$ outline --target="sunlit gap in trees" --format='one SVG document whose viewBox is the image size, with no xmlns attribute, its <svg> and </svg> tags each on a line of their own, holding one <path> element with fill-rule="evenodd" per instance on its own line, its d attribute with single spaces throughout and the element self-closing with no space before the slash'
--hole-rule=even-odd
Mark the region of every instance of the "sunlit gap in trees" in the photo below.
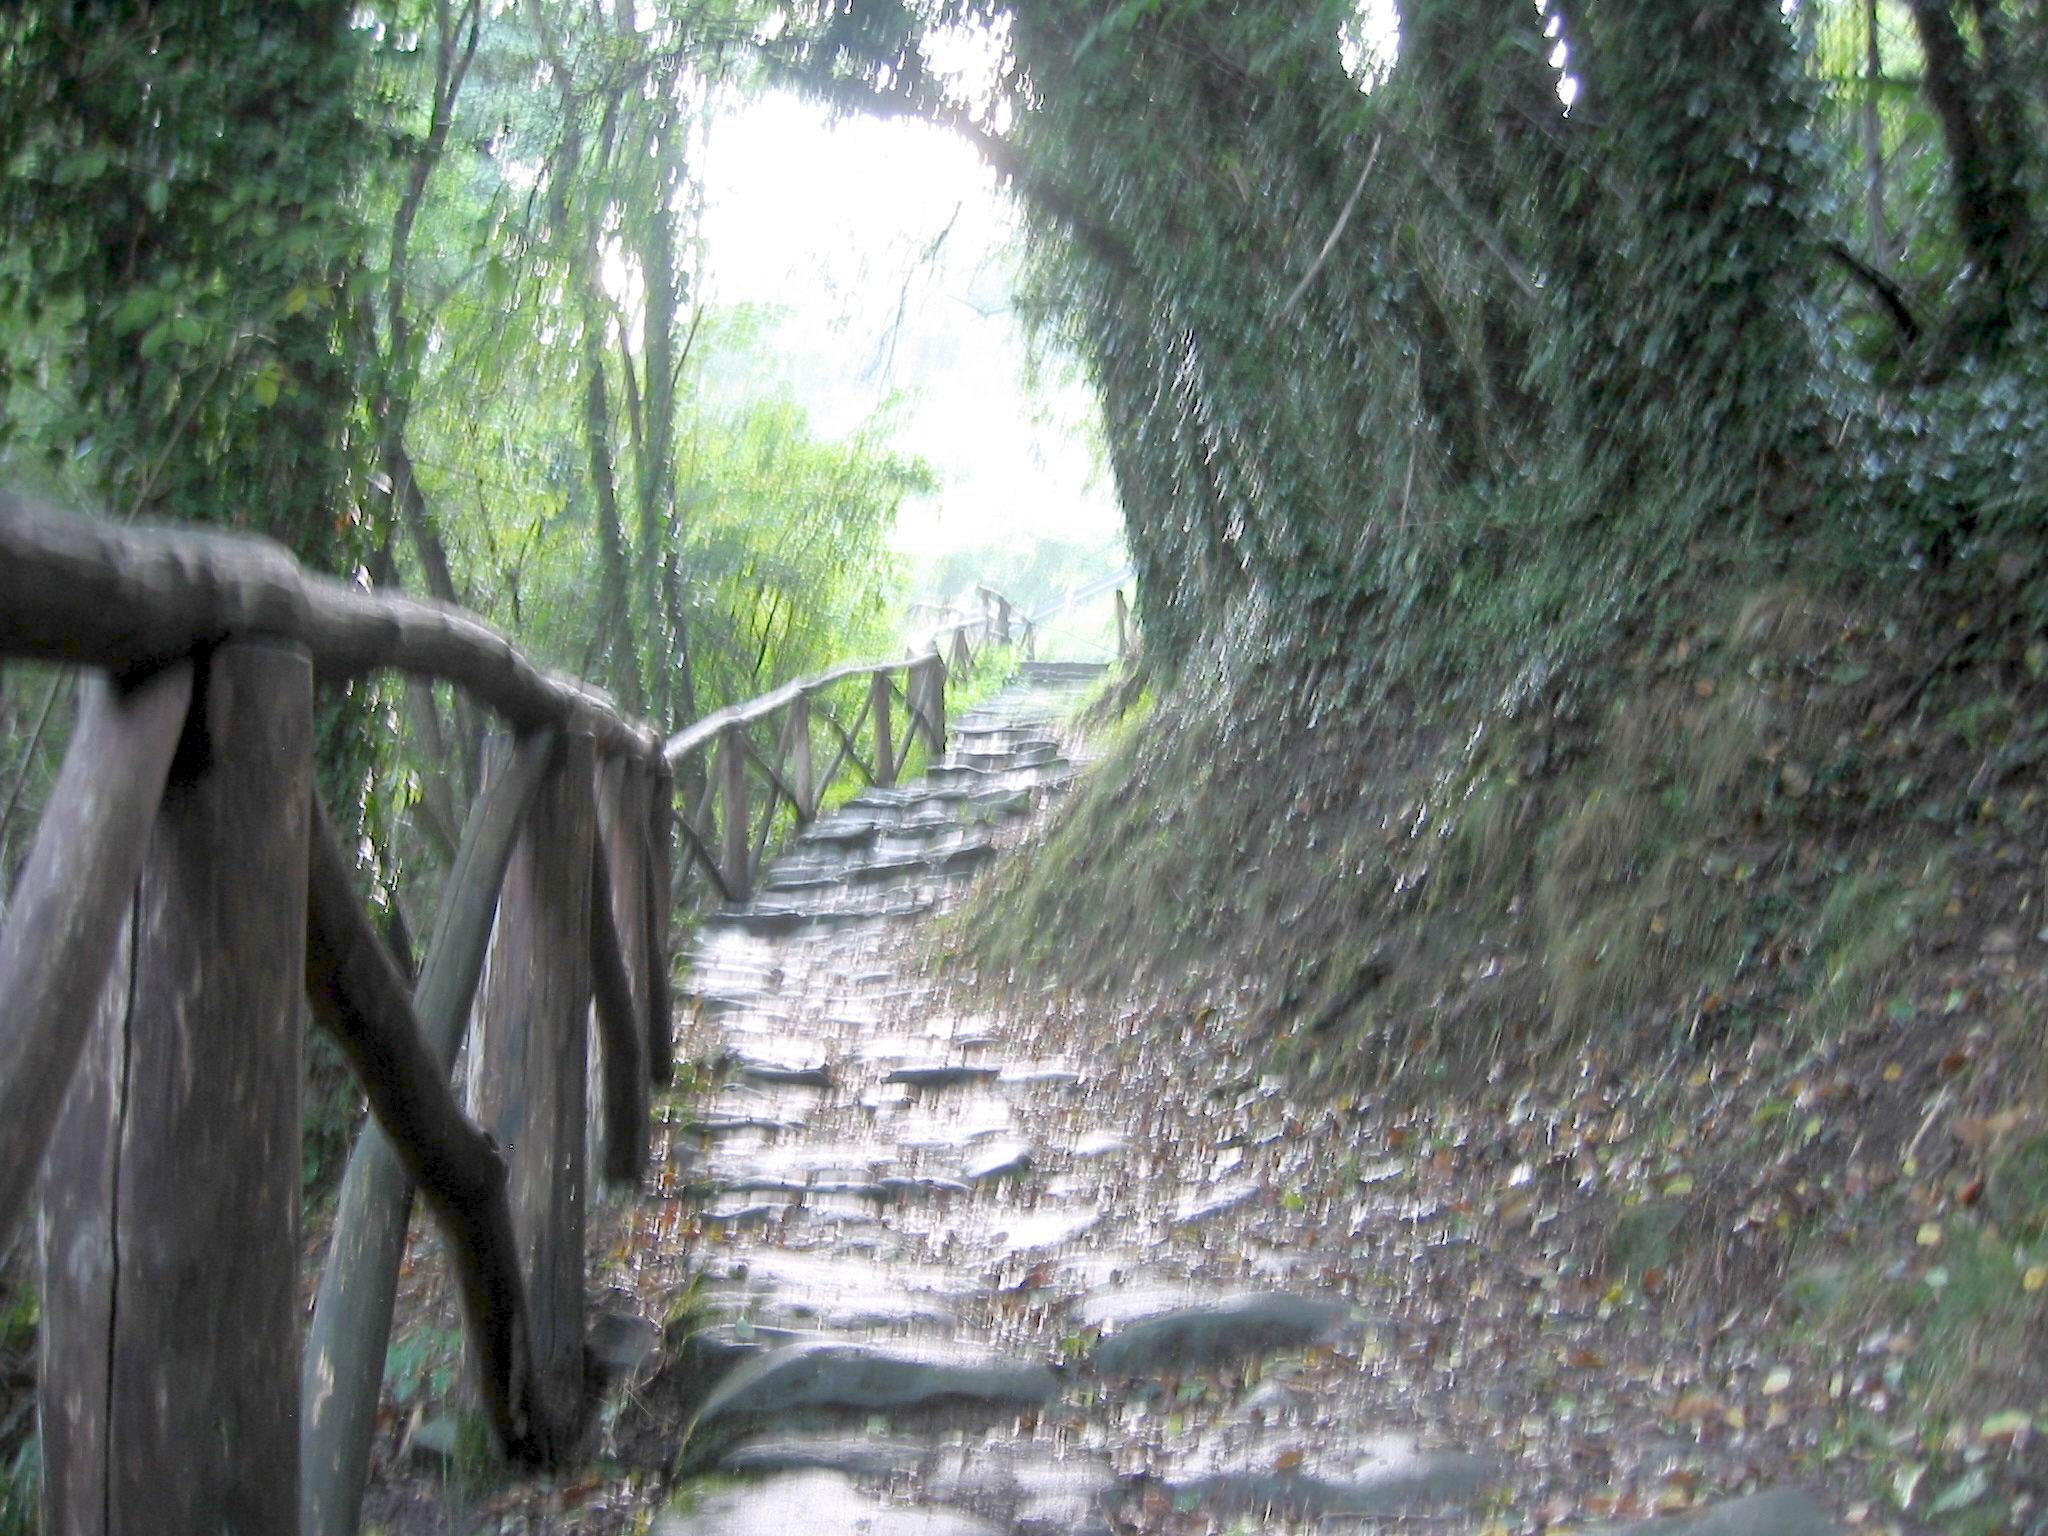
<svg viewBox="0 0 2048 1536">
<path fill-rule="evenodd" d="M 1345 70 L 1363 91 L 1370 92 L 1392 69 L 1399 55 L 1399 21 L 1396 0 L 1363 0 L 1340 27 L 1339 48 Z M 1569 71 L 1567 45 L 1562 35 L 1562 19 L 1545 0 L 1531 0 L 1544 22 L 1544 35 L 1555 43 L 1547 61 L 1557 73 L 1557 95 L 1567 109 L 1575 102 L 1580 84 Z"/>
<path fill-rule="evenodd" d="M 1048 336 L 1034 344 L 1017 301 L 1016 206 L 966 137 L 929 124 L 843 115 L 786 92 L 729 100 L 711 129 L 703 159 L 702 292 L 712 308 L 758 326 L 775 359 L 773 379 L 713 379 L 713 387 L 780 388 L 829 436 L 878 429 L 933 470 L 937 489 L 905 498 L 889 538 L 916 593 L 933 598 L 955 597 L 963 584 L 986 579 L 1028 606 L 1039 606 L 1074 581 L 1116 570 L 1126 559 L 1103 453 L 1097 401 L 1074 361 Z M 984 127 L 1007 122 L 999 81 L 1013 67 L 1006 32 L 958 27 L 926 42 L 927 60 L 953 101 Z"/>
</svg>

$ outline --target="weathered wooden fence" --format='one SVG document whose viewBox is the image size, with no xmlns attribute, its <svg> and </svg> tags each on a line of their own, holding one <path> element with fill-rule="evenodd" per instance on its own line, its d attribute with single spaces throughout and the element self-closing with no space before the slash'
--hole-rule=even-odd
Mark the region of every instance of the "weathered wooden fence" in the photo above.
<svg viewBox="0 0 2048 1536">
<path fill-rule="evenodd" d="M 901 661 L 850 664 L 794 681 L 768 694 L 707 716 L 668 740 L 663 757 L 676 779 L 701 785 L 693 803 L 682 808 L 679 827 L 686 853 L 716 891 L 728 901 L 746 902 L 783 817 L 801 825 L 813 820 L 834 783 L 849 773 L 874 786 L 895 785 L 919 741 L 935 760 L 945 752 L 948 681 L 969 679 L 992 646 L 1018 645 L 1028 652 L 1033 638 L 1029 619 L 1000 592 L 978 587 L 979 612 L 946 611 L 921 651 Z"/>
<path fill-rule="evenodd" d="M 266 541 L 201 531 L 130 531 L 43 509 L 0 490 L 0 654 L 96 668 L 0 936 L 0 1238 L 17 1226 L 40 1182 L 44 1290 L 41 1397 L 48 1532 L 353 1532 L 368 1471 L 400 1260 L 416 1193 L 440 1228 L 462 1299 L 469 1370 L 502 1454 L 523 1464 L 560 1465 L 585 1428 L 584 1229 L 592 1178 L 634 1182 L 644 1170 L 650 1090 L 671 1074 L 668 935 L 677 841 L 726 899 L 745 900 L 778 826 L 811 819 L 838 777 L 892 784 L 918 741 L 944 752 L 947 684 L 989 644 L 1031 639 L 1014 606 L 994 593 L 908 660 L 844 666 L 707 717 L 665 742 L 589 686 L 536 669 L 506 637 L 466 612 L 315 578 Z M 455 851 L 417 981 L 408 983 L 372 924 L 312 779 L 313 691 L 383 667 L 453 684 L 504 722 Z M 347 1054 L 373 1111 L 348 1162 L 315 1308 L 300 1349 L 300 1020 L 306 1004 Z M 449 1081 L 467 1036 L 467 1103 Z M 677 779 L 702 786 L 677 820 Z"/>
</svg>

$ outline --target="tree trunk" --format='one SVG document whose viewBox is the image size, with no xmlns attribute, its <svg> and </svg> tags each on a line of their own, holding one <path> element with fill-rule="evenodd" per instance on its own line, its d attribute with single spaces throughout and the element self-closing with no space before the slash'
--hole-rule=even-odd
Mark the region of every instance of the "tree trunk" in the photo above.
<svg viewBox="0 0 2048 1536">
<path fill-rule="evenodd" d="M 2028 223 L 2025 199 L 2016 168 L 2009 160 L 2015 148 L 1988 131 L 1984 118 L 1986 91 L 1977 69 L 1973 67 L 1947 0 L 1908 0 L 1922 45 L 1925 62 L 1924 89 L 1942 125 L 1954 189 L 1958 233 L 1972 261 L 1980 267 L 2000 309 Z"/>
<path fill-rule="evenodd" d="M 1886 205 L 1886 169 L 1883 139 L 1883 126 L 1878 94 L 1883 79 L 1878 0 L 1865 0 L 1866 43 L 1866 89 L 1860 113 L 1860 127 L 1867 181 L 1866 202 L 1872 265 L 1882 272 L 1889 272 L 1896 260 L 1889 229 Z"/>
</svg>

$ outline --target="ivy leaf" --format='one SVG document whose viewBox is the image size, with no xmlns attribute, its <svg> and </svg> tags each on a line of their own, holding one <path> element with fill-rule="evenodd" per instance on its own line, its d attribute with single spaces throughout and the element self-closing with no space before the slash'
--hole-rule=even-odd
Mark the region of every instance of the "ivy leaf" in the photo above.
<svg viewBox="0 0 2048 1536">
<path fill-rule="evenodd" d="M 137 288 L 128 292 L 114 310 L 109 320 L 112 331 L 117 336 L 130 334 L 155 320 L 164 308 L 164 297 L 159 291 L 148 288 Z"/>
</svg>

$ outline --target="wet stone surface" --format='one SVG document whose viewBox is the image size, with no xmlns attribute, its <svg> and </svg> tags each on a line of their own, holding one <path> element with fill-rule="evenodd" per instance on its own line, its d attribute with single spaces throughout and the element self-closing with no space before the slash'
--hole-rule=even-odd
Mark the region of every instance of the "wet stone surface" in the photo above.
<svg viewBox="0 0 2048 1536">
<path fill-rule="evenodd" d="M 1302 1192 L 1329 1186 L 1302 1108 L 1190 1025 L 1137 1017 L 1076 1026 L 1071 1012 L 985 1017 L 969 983 L 945 985 L 919 972 L 913 945 L 920 915 L 946 908 L 1073 772 L 1051 726 L 1090 679 L 1051 671 L 1028 677 L 982 712 L 954 722 L 953 755 L 926 783 L 866 792 L 804 832 L 749 908 L 716 916 L 696 936 L 679 1011 L 696 1022 L 681 1050 L 713 1073 L 715 1087 L 658 1137 L 653 1190 L 633 1214 L 628 1282 L 647 1324 L 608 1324 L 634 1384 L 608 1447 L 671 1504 L 651 1528 L 666 1535 L 1089 1536 L 1388 1529 L 1420 1519 L 1460 1530 L 1513 1529 L 1500 1513 L 1532 1487 L 1459 1396 L 1474 1389 L 1429 1365 L 1447 1346 L 1382 1248 L 1462 1278 L 1474 1259 L 1453 1213 L 1417 1196 L 1396 1165 L 1358 1164 L 1343 1203 Z M 1761 1495 L 1677 1522 L 1614 1527 L 1611 1536 L 1819 1536 L 1832 1524 L 1801 1494 Z"/>
</svg>

